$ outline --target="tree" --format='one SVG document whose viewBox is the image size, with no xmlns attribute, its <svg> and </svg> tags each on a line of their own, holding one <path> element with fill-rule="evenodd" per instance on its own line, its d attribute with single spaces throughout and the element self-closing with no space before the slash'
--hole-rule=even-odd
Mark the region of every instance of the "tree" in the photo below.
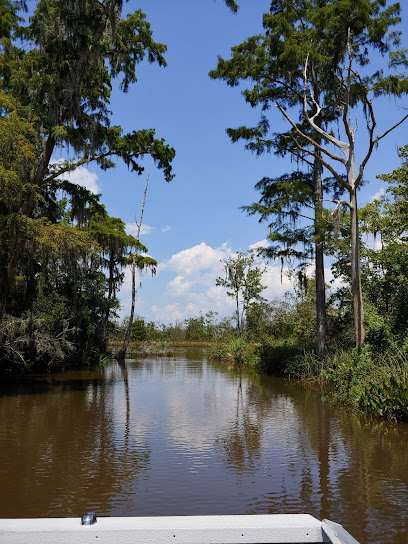
<svg viewBox="0 0 408 544">
<path fill-rule="evenodd" d="M 250 215 L 259 215 L 259 222 L 266 222 L 269 230 L 267 237 L 270 245 L 261 250 L 262 255 L 272 259 L 279 259 L 283 268 L 284 261 L 304 272 L 311 262 L 315 261 L 315 279 L 316 337 L 319 356 L 324 356 L 326 347 L 326 309 L 323 252 L 326 251 L 327 234 L 332 227 L 333 220 L 327 210 L 322 205 L 317 211 L 316 202 L 316 176 L 313 172 L 304 172 L 297 170 L 290 174 L 286 174 L 273 178 L 265 177 L 254 186 L 261 194 L 259 201 L 249 206 L 241 207 Z M 319 194 L 332 198 L 339 195 L 333 194 L 332 178 L 320 180 L 319 176 Z"/>
<path fill-rule="evenodd" d="M 242 333 L 244 320 L 246 312 L 253 302 L 261 302 L 265 300 L 260 294 L 266 287 L 260 283 L 263 274 L 265 270 L 262 270 L 258 267 L 254 267 L 255 259 L 253 254 L 246 255 L 239 252 L 222 262 L 225 270 L 225 278 L 218 277 L 215 284 L 226 288 L 228 296 L 235 299 L 236 307 L 236 314 L 237 330 L 239 335 Z"/>
<path fill-rule="evenodd" d="M 359 233 L 357 191 L 363 179 L 364 169 L 375 147 L 381 139 L 408 118 L 408 114 L 404 116 L 396 123 L 381 134 L 375 135 L 376 120 L 372 101 L 373 97 L 390 92 L 398 97 L 408 92 L 408 77 L 391 74 L 385 77 L 377 71 L 370 77 L 363 77 L 361 68 L 359 74 L 358 69 L 367 64 L 366 50 L 372 43 L 368 25 L 354 36 L 348 27 L 346 45 L 342 55 L 332 67 L 332 73 L 338 84 L 335 94 L 330 90 L 330 101 L 334 101 L 338 110 L 342 112 L 341 121 L 345 142 L 335 137 L 334 133 L 321 128 L 321 123 L 315 122 L 321 113 L 325 99 L 324 95 L 319 104 L 308 87 L 309 71 L 308 57 L 306 57 L 304 72 L 305 89 L 303 94 L 305 119 L 323 140 L 325 144 L 306 134 L 281 105 L 277 103 L 278 108 L 291 125 L 295 134 L 305 142 L 314 146 L 314 150 L 307 149 L 300 141 L 296 141 L 299 149 L 315 157 L 320 156 L 319 160 L 331 173 L 339 185 L 349 192 L 349 202 L 337 200 L 337 208 L 343 204 L 349 208 L 351 225 L 351 245 L 350 249 L 351 261 L 351 284 L 353 304 L 355 343 L 358 347 L 364 340 L 364 325 L 363 302 L 361 284 Z M 351 111 L 358 106 L 362 106 L 365 115 L 368 134 L 368 145 L 357 172 L 356 161 L 355 136 L 358 126 L 352 127 L 350 117 Z M 406 61 L 404 52 L 395 52 L 391 56 L 396 66 Z M 374 14 L 378 14 L 379 6 L 377 2 L 366 2 L 366 6 Z M 332 162 L 341 164 L 345 167 L 346 179 L 339 172 Z M 338 148 L 344 157 L 337 155 L 330 150 L 330 143 Z M 389 46 L 385 40 L 383 50 L 388 50 Z"/>
<path fill-rule="evenodd" d="M 132 331 L 136 297 L 136 280 L 135 278 L 136 268 L 140 269 L 138 270 L 150 269 L 154 275 L 156 271 L 157 262 L 149 256 L 138 255 L 139 247 L 139 242 L 140 232 L 142 224 L 149 181 L 149 177 L 148 175 L 146 183 L 141 211 L 140 219 L 137 225 L 137 229 L 136 244 L 133 252 L 131 258 L 132 288 L 131 309 L 129 320 L 128 329 L 122 346 L 117 355 L 117 359 L 122 360 L 125 358 L 129 343 Z"/>
<path fill-rule="evenodd" d="M 156 139 L 154 129 L 145 129 L 124 134 L 121 128 L 111 126 L 108 106 L 113 79 L 122 76 L 121 89 L 126 92 L 130 84 L 136 81 L 136 66 L 145 58 L 162 66 L 166 65 L 164 54 L 166 46 L 154 41 L 149 24 L 140 10 L 121 18 L 123 2 L 119 0 L 97 0 L 75 1 L 39 0 L 29 23 L 25 25 L 19 17 L 23 2 L 8 2 L 3 6 L 10 21 L 10 25 L 0 25 L 1 55 L 0 71 L 1 85 L 4 91 L 15 98 L 19 113 L 32 123 L 36 136 L 36 156 L 25 178 L 26 190 L 20 193 L 17 212 L 20 217 L 32 218 L 39 196 L 44 189 L 50 187 L 61 174 L 93 161 L 104 169 L 114 166 L 113 158 L 121 158 L 132 172 L 139 174 L 144 171 L 138 159 L 149 154 L 163 171 L 167 182 L 172 179 L 171 162 L 176 152 L 160 139 Z M 16 262 L 10 260 L 7 279 L 3 268 L 0 283 L 0 320 L 3 314 L 6 301 L 16 273 Z M 74 159 L 51 164 L 52 153 L 58 147 L 73 150 Z M 24 244 L 16 248 L 11 246 L 5 251 L 15 254 L 17 259 L 23 250 Z"/>
<path fill-rule="evenodd" d="M 304 266 L 306 261 L 312 258 L 315 262 L 316 291 L 317 337 L 318 352 L 321 356 L 325 353 L 326 333 L 326 313 L 324 267 L 324 242 L 325 228 L 323 203 L 323 193 L 329 189 L 328 185 L 323 189 L 321 163 L 317 155 L 312 162 L 294 145 L 290 133 L 269 134 L 273 126 L 266 114 L 277 99 L 287 106 L 300 106 L 299 122 L 303 122 L 303 102 L 302 98 L 303 82 L 304 48 L 313 38 L 315 31 L 309 20 L 314 16 L 315 2 L 298 2 L 294 4 L 292 0 L 272 0 L 270 11 L 263 16 L 264 34 L 249 38 L 241 44 L 232 48 L 231 60 L 218 59 L 217 69 L 210 72 L 210 77 L 223 79 L 233 87 L 245 81 L 251 86 L 242 92 L 246 101 L 252 107 L 261 106 L 262 112 L 258 125 L 254 127 L 242 127 L 226 130 L 233 142 L 243 139 L 248 142 L 246 148 L 258 154 L 273 151 L 280 156 L 291 154 L 296 161 L 304 166 L 309 172 L 298 171 L 275 178 L 265 177 L 255 186 L 263 194 L 259 203 L 242 208 L 250 214 L 261 213 L 261 222 L 272 216 L 270 239 L 283 243 L 283 248 L 268 248 L 263 255 L 282 260 L 301 259 L 300 266 Z M 313 92 L 317 98 L 328 83 L 327 74 L 322 74 L 322 70 L 314 69 Z M 318 68 L 327 64 L 330 52 L 322 52 L 322 48 L 314 52 L 313 60 Z M 322 123 L 337 116 L 335 110 L 326 110 Z M 312 227 L 304 225 L 304 215 L 311 215 Z"/>
<path fill-rule="evenodd" d="M 101 249 L 102 255 L 102 268 L 108 271 L 108 302 L 116 298 L 116 293 L 123 280 L 124 273 L 121 271 L 131 262 L 134 251 L 138 251 L 147 253 L 148 249 L 132 236 L 127 234 L 125 230 L 125 223 L 119 218 L 115 218 L 111 217 L 105 212 L 96 214 L 91 219 L 89 225 L 89 232 L 97 241 Z M 106 321 L 108 321 L 109 315 L 109 310 L 107 308 Z"/>
<path fill-rule="evenodd" d="M 394 334 L 400 334 L 405 338 L 408 322 L 408 175 L 408 146 L 404 146 L 399 151 L 399 156 L 403 159 L 403 164 L 392 172 L 378 176 L 389 184 L 385 196 L 367 205 L 361 209 L 361 215 L 362 231 L 370 233 L 376 237 L 377 247 L 373 248 L 363 246 L 363 254 L 365 261 L 362 271 L 362 276 L 366 299 L 375 306 L 379 316 L 383 319 L 387 320 Z M 369 337 L 373 336 L 373 325 L 368 332 Z"/>
<path fill-rule="evenodd" d="M 5 93 L 0 90 L 0 264 L 0 319 L 4 312 L 8 294 L 14 281 L 14 272 L 18 262 L 18 257 L 24 246 L 27 235 L 34 227 L 32 219 L 22 216 L 19 212 L 20 200 L 32 192 L 33 186 L 28 182 L 29 174 L 35 161 L 35 152 L 36 136 L 32 124 L 17 114 L 15 101 Z"/>
<path fill-rule="evenodd" d="M 204 316 L 200 315 L 198 317 L 194 317 L 188 318 L 184 321 L 185 333 L 185 338 L 188 340 L 201 340 L 206 338 L 206 326 Z"/>
<path fill-rule="evenodd" d="M 254 81 L 254 87 L 242 93 L 252 106 L 262 105 L 264 112 L 275 103 L 293 127 L 288 134 L 267 137 L 270 124 L 264 115 L 256 128 L 241 128 L 228 131 L 233 140 L 244 138 L 250 141 L 247 147 L 259 153 L 275 148 L 282 152 L 288 151 L 313 165 L 315 215 L 317 314 L 321 313 L 324 287 L 323 266 L 323 232 L 321 228 L 323 209 L 320 171 L 323 164 L 335 179 L 338 187 L 350 192 L 351 206 L 357 210 L 356 191 L 361 181 L 365 165 L 375 145 L 389 130 L 379 137 L 374 137 L 375 119 L 370 100 L 371 96 L 389 92 L 399 96 L 407 86 L 403 77 L 393 74 L 384 78 L 380 71 L 367 78 L 360 75 L 354 69 L 369 64 L 368 50 L 376 49 L 383 54 L 390 51 L 394 68 L 406 61 L 404 53 L 397 50 L 396 33 L 390 33 L 388 29 L 399 22 L 399 3 L 386 7 L 385 2 L 374 0 L 304 1 L 272 0 L 270 12 L 264 15 L 265 36 L 254 36 L 233 49 L 232 61 L 219 60 L 217 71 L 209 74 L 213 77 L 223 77 L 232 86 L 247 78 Z M 354 133 L 349 125 L 347 115 L 356 105 L 362 105 L 367 115 L 370 140 L 368 152 L 362 163 L 357 184 L 352 181 L 354 165 Z M 363 341 L 361 288 L 359 282 L 357 215 L 352 213 L 353 294 L 355 305 L 355 332 L 357 345 Z M 339 118 L 349 142 L 339 144 L 348 157 L 342 163 L 347 166 L 345 179 L 333 166 L 330 159 L 338 160 L 325 144 L 340 142 L 331 133 L 322 129 Z M 288 113 L 288 108 L 301 104 L 299 120 L 295 121 Z M 317 344 L 321 347 L 321 335 Z"/>
</svg>

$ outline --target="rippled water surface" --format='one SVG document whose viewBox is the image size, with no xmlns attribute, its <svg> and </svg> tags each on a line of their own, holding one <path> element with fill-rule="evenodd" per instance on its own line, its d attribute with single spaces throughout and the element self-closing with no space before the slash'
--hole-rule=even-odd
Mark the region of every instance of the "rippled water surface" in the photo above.
<svg viewBox="0 0 408 544">
<path fill-rule="evenodd" d="M 128 360 L 124 366 L 113 363 L 105 368 L 0 381 L 0 517 L 53 517 L 80 516 L 83 512 L 93 510 L 100 515 L 129 516 L 275 513 L 306 513 L 340 522 L 362 543 L 407 544 L 408 537 L 408 426 L 362 419 L 345 410 L 322 403 L 318 394 L 280 379 L 233 373 L 207 360 L 201 351 L 192 351 L 186 355 L 167 359 Z"/>
</svg>

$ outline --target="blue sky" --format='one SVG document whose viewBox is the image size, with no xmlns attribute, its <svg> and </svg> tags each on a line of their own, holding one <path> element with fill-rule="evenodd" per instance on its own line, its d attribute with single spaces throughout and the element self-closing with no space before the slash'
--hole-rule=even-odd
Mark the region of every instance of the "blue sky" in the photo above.
<svg viewBox="0 0 408 544">
<path fill-rule="evenodd" d="M 143 289 L 138 289 L 136 312 L 147 319 L 167 323 L 215 310 L 220 316 L 233 314 L 233 304 L 220 287 L 215 287 L 216 276 L 222 275 L 221 261 L 235 251 L 245 251 L 265 238 L 267 231 L 254 217 L 247 217 L 238 207 L 257 201 L 254 184 L 265 175 L 275 176 L 294 168 L 289 161 L 270 155 L 255 157 L 240 143 L 232 144 L 225 132 L 225 128 L 257 123 L 260 114 L 245 103 L 239 88 L 230 88 L 224 82 L 209 80 L 208 71 L 216 67 L 218 55 L 229 59 L 230 48 L 262 30 L 262 14 L 269 9 L 270 0 L 241 0 L 239 14 L 232 14 L 221 0 L 129 0 L 126 10 L 142 9 L 152 25 L 154 40 L 167 44 L 167 68 L 142 63 L 138 69 L 138 83 L 125 95 L 115 89 L 111 100 L 112 124 L 120 125 L 127 131 L 155 127 L 156 134 L 176 149 L 173 180 L 168 184 L 149 159 L 145 159 L 146 175 L 136 176 L 119 163 L 115 169 L 102 172 L 94 165 L 75 171 L 72 180 L 90 186 L 102 194 L 101 199 L 111 216 L 120 217 L 127 223 L 129 233 L 135 234 L 135 217 L 139 218 L 147 172 L 151 171 L 141 239 L 159 264 L 157 277 L 143 276 Z M 368 202 L 384 186 L 375 176 L 398 167 L 397 147 L 406 144 L 408 122 L 383 140 L 367 166 L 365 176 L 369 182 L 360 194 L 360 204 Z M 264 281 L 268 286 L 266 293 L 269 298 L 280 297 L 291 287 L 286 277 L 281 284 L 280 263 L 270 263 Z M 403 114 L 401 106 L 384 98 L 377 106 L 380 132 Z M 128 272 L 119 296 L 122 304 L 121 317 L 130 312 L 130 277 Z M 276 130 L 286 128 L 285 122 L 277 110 L 270 114 Z M 359 128 L 363 144 L 364 125 Z"/>
</svg>

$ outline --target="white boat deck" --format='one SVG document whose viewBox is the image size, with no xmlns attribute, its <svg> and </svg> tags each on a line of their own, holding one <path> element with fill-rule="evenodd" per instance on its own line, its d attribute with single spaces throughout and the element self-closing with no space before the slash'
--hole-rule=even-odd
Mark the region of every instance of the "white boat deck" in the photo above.
<svg viewBox="0 0 408 544">
<path fill-rule="evenodd" d="M 322 522 L 307 514 L 292 514 L 279 515 L 201 516 L 149 517 L 98 517 L 94 525 L 81 525 L 81 518 L 4 519 L 0 519 L 0 544 L 174 544 L 314 544 L 321 543 L 344 544 L 358 544 L 358 542 L 345 531 L 342 526 L 326 520 Z"/>
</svg>

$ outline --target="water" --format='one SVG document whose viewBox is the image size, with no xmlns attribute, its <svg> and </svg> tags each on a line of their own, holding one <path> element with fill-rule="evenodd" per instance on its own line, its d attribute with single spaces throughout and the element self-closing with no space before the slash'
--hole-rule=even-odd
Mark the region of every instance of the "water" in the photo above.
<svg viewBox="0 0 408 544">
<path fill-rule="evenodd" d="M 345 409 L 322 403 L 318 394 L 281 379 L 232 373 L 220 365 L 208 362 L 201 351 L 191 351 L 188 355 L 166 359 L 129 360 L 125 365 L 112 364 L 104 368 L 0 381 L 0 517 L 79 517 L 84 511 L 96 511 L 98 515 L 131 516 L 278 513 L 309 513 L 321 519 L 328 518 L 343 524 L 361 543 L 408 543 L 408 425 L 395 425 L 359 417 Z"/>
</svg>

